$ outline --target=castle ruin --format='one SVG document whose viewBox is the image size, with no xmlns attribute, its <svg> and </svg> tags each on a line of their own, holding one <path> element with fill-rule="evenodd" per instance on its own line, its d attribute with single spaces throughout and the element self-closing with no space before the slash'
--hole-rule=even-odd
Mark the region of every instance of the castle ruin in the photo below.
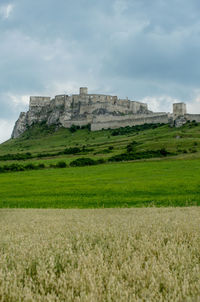
<svg viewBox="0 0 200 302">
<path fill-rule="evenodd" d="M 179 103 L 173 104 L 173 114 L 162 112 L 153 112 L 149 110 L 147 104 L 127 99 L 120 99 L 116 96 L 97 94 L 88 94 L 88 90 L 87 87 L 81 87 L 79 94 L 67 95 L 58 95 L 53 98 L 47 97 L 31 96 L 28 112 L 21 112 L 19 118 L 15 124 L 12 134 L 12 138 L 17 138 L 33 124 L 43 122 L 49 125 L 56 125 L 60 127 L 70 128 L 72 125 L 83 126 L 90 124 L 91 126 L 91 131 L 96 131 L 109 128 L 113 129 L 122 127 L 139 125 L 144 124 L 161 123 L 165 124 L 169 123 L 178 127 L 189 121 L 195 121 L 200 122 L 200 114 L 187 114 L 186 109 L 186 105 L 183 103 Z"/>
</svg>

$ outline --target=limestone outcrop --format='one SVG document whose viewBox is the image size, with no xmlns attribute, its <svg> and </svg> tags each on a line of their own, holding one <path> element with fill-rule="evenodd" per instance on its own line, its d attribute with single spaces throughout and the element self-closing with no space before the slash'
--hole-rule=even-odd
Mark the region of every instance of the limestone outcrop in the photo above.
<svg viewBox="0 0 200 302">
<path fill-rule="evenodd" d="M 169 119 L 174 121 L 181 116 L 189 116 L 186 112 L 185 104 L 181 103 L 174 107 L 174 116 L 164 112 L 155 113 L 149 110 L 147 104 L 126 99 L 120 99 L 116 96 L 97 94 L 88 94 L 88 91 L 86 87 L 80 87 L 80 94 L 66 95 L 57 95 L 55 98 L 34 96 L 30 97 L 29 111 L 20 113 L 19 118 L 15 124 L 12 134 L 12 138 L 17 138 L 29 127 L 35 123 L 39 123 L 43 122 L 49 125 L 56 125 L 60 127 L 70 128 L 72 125 L 83 126 L 89 124 L 91 125 L 91 130 L 94 131 L 111 128 L 112 129 L 121 127 L 139 125 L 147 123 L 169 123 Z"/>
</svg>

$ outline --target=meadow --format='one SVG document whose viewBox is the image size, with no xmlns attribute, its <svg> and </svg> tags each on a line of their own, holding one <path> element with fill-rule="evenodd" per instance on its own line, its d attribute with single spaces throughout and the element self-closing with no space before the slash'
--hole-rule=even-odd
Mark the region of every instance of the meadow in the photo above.
<svg viewBox="0 0 200 302">
<path fill-rule="evenodd" d="M 57 301 L 104 302 L 118 301 L 122 302 L 133 301 L 200 301 L 200 289 L 199 285 L 200 267 L 199 255 L 200 245 L 200 208 L 196 207 L 188 208 L 109 209 L 74 210 L 4 209 L 0 210 L 0 301 L 5 302 L 53 302 Z"/>
<path fill-rule="evenodd" d="M 200 159 L 188 160 L 172 160 L 166 159 L 162 160 L 114 163 L 82 167 L 69 167 L 62 169 L 49 169 L 29 171 L 6 173 L 0 174 L 0 207 L 34 208 L 100 208 L 123 207 L 164 206 L 179 206 L 200 205 Z"/>
</svg>

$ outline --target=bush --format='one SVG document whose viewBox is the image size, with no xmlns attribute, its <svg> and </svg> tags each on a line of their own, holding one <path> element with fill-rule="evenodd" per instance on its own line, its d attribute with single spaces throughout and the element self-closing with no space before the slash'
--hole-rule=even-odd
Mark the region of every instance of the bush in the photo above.
<svg viewBox="0 0 200 302">
<path fill-rule="evenodd" d="M 44 169 L 45 168 L 45 164 L 42 163 L 38 165 L 38 169 Z"/>
<path fill-rule="evenodd" d="M 86 130 L 91 131 L 91 124 L 89 124 L 81 126 L 81 129 L 88 129 Z"/>
<path fill-rule="evenodd" d="M 21 153 L 11 154 L 7 154 L 0 156 L 0 160 L 5 160 L 3 161 L 12 160 L 22 160 L 31 159 L 33 157 L 31 153 L 29 152 L 25 153 Z"/>
<path fill-rule="evenodd" d="M 78 147 L 69 147 L 71 148 L 66 148 L 63 153 L 66 154 L 76 154 L 81 152 L 81 149 Z"/>
<path fill-rule="evenodd" d="M 134 151 L 136 146 L 139 144 L 138 142 L 134 141 L 132 142 L 129 144 L 128 144 L 126 148 L 128 153 L 130 153 Z"/>
<path fill-rule="evenodd" d="M 164 148 L 163 148 L 161 149 L 160 150 L 160 154 L 163 156 L 167 156 L 169 152 Z"/>
<path fill-rule="evenodd" d="M 114 156 L 108 159 L 108 161 L 113 162 L 125 161 L 132 160 L 145 159 L 149 158 L 162 157 L 169 155 L 171 155 L 173 154 L 167 151 L 163 148 L 164 149 L 156 150 L 149 150 L 141 152 L 135 153 L 125 153 L 117 155 Z"/>
<path fill-rule="evenodd" d="M 90 158 L 79 158 L 75 160 L 70 163 L 70 166 L 74 167 L 77 166 L 89 166 L 97 164 L 97 161 L 94 160 Z"/>
<path fill-rule="evenodd" d="M 28 163 L 30 164 L 26 164 L 24 167 L 24 169 L 28 170 L 32 170 L 37 169 L 37 166 L 32 163 Z"/>
<path fill-rule="evenodd" d="M 56 166 L 58 168 L 66 168 L 67 166 L 67 164 L 63 161 L 61 161 L 57 163 Z"/>
<path fill-rule="evenodd" d="M 102 158 L 100 159 L 99 159 L 95 162 L 98 164 L 102 164 L 106 162 L 106 160 Z"/>
<path fill-rule="evenodd" d="M 112 136 L 123 135 L 127 135 L 127 134 L 136 132 L 137 133 L 139 131 L 143 131 L 149 129 L 154 129 L 162 126 L 165 124 L 161 124 L 159 123 L 157 124 L 146 124 L 134 126 L 130 127 L 130 126 L 123 127 L 113 130 L 111 133 Z"/>
<path fill-rule="evenodd" d="M 2 167 L 4 171 L 23 171 L 24 169 L 24 167 L 22 165 L 18 164 L 12 164 L 10 165 L 5 165 Z"/>
<path fill-rule="evenodd" d="M 80 126 L 72 125 L 69 129 L 71 133 L 72 133 L 76 132 L 79 128 L 80 130 Z"/>
</svg>

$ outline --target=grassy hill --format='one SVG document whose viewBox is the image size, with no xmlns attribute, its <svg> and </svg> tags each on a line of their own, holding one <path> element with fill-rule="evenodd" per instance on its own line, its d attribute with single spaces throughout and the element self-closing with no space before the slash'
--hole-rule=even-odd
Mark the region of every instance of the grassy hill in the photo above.
<svg viewBox="0 0 200 302">
<path fill-rule="evenodd" d="M 175 206 L 200 205 L 199 190 L 200 176 L 200 124 L 190 123 L 181 128 L 171 128 L 167 125 L 148 125 L 112 130 L 104 130 L 92 133 L 88 128 L 82 129 L 56 129 L 52 127 L 48 128 L 44 125 L 36 125 L 24 133 L 22 137 L 8 141 L 0 145 L 0 207 L 69 208 L 110 207 L 149 206 Z M 81 158 L 86 160 L 86 165 L 93 165 L 90 167 L 72 167 L 73 162 Z M 116 163 L 116 161 L 124 161 L 130 161 Z"/>
<path fill-rule="evenodd" d="M 88 149 L 88 152 L 81 152 L 93 158 L 106 157 L 106 158 L 116 154 L 120 154 L 126 151 L 127 145 L 134 141 L 138 144 L 135 145 L 135 152 L 140 152 L 148 150 L 157 150 L 163 148 L 179 157 L 187 157 L 191 154 L 195 154 L 195 158 L 199 156 L 200 149 L 200 124 L 193 123 L 189 123 L 180 128 L 172 128 L 167 125 L 147 125 L 130 127 L 114 130 L 101 130 L 103 131 L 92 132 L 87 129 L 70 129 L 61 128 L 57 130 L 53 127 L 48 127 L 45 125 L 39 124 L 35 125 L 28 130 L 18 139 L 12 139 L 0 145 L 0 156 L 5 155 L 9 153 L 13 154 L 20 153 L 20 154 L 31 153 L 36 158 L 41 158 L 41 153 L 45 158 L 45 154 L 47 154 L 48 159 L 52 157 L 67 158 L 75 157 L 71 155 L 63 156 L 56 154 L 63 151 L 67 148 L 76 147 Z"/>
</svg>

